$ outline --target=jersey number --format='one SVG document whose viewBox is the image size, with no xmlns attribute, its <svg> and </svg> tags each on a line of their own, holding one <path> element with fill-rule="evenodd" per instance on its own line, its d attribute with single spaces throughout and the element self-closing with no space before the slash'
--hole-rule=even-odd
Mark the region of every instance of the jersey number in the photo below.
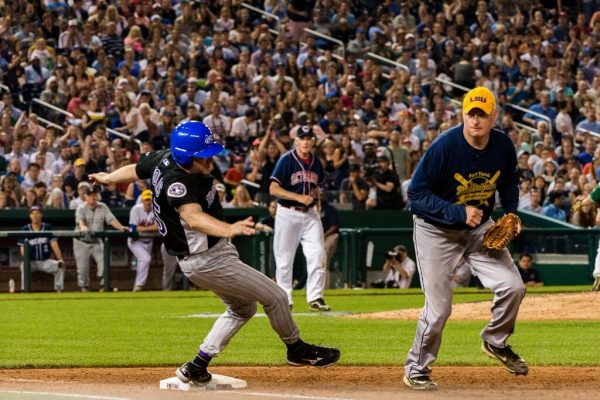
<svg viewBox="0 0 600 400">
<path fill-rule="evenodd" d="M 159 234 L 163 237 L 165 237 L 167 233 L 167 228 L 165 224 L 160 217 L 160 207 L 157 203 L 155 198 L 153 198 L 153 207 L 154 215 L 158 228 Z"/>
</svg>

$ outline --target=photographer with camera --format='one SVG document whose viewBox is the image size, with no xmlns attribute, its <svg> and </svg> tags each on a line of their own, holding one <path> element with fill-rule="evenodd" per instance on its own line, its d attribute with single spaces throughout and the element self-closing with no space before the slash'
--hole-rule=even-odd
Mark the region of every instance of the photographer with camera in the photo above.
<svg viewBox="0 0 600 400">
<path fill-rule="evenodd" d="M 377 157 L 378 164 L 378 168 L 373 176 L 368 180 L 371 187 L 370 195 L 366 202 L 367 209 L 403 209 L 405 205 L 400 189 L 400 183 L 396 172 L 390 168 L 390 161 L 388 157 L 384 156 Z M 371 194 L 375 194 L 373 197 Z"/>
<path fill-rule="evenodd" d="M 375 288 L 409 288 L 414 274 L 416 270 L 416 266 L 414 261 L 408 257 L 407 250 L 404 245 L 398 245 L 386 253 L 386 260 L 383 267 L 383 279 L 379 279 L 370 285 Z"/>
</svg>

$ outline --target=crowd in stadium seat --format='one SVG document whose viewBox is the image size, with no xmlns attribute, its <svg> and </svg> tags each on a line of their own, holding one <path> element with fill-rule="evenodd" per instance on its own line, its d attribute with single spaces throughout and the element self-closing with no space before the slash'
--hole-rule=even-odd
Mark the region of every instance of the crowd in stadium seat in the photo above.
<svg viewBox="0 0 600 400">
<path fill-rule="evenodd" d="M 318 153 L 325 165 L 327 197 L 338 207 L 354 209 L 405 208 L 406 188 L 422 153 L 442 131 L 461 123 L 461 87 L 486 86 L 496 94 L 502 113 L 497 126 L 514 140 L 522 178 L 520 208 L 586 226 L 596 226 L 595 206 L 587 206 L 571 216 L 570 205 L 593 188 L 600 172 L 600 9 L 597 1 L 572 2 L 548 1 L 465 0 L 429 1 L 405 0 L 212 0 L 67 0 L 4 1 L 0 15 L 0 70 L 3 93 L 0 108 L 0 207 L 72 208 L 89 173 L 113 169 L 137 161 L 141 152 L 168 147 L 170 130 L 181 121 L 202 120 L 228 148 L 214 159 L 214 177 L 224 184 L 224 204 L 229 207 L 250 207 L 269 204 L 268 180 L 279 155 L 291 148 L 297 124 L 312 124 L 318 134 Z M 101 198 L 112 208 L 136 203 L 145 183 L 105 187 Z M 390 199 L 374 184 L 379 179 L 393 179 L 398 196 Z M 267 18 L 244 4 L 273 13 Z"/>
</svg>

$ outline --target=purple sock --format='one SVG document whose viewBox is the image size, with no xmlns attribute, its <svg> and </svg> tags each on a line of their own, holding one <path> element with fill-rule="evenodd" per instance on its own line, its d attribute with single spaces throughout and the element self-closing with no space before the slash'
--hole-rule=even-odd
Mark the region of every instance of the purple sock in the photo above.
<svg viewBox="0 0 600 400">
<path fill-rule="evenodd" d="M 208 366 L 212 358 L 212 357 L 205 353 L 201 351 L 199 351 L 197 356 L 196 356 L 192 362 L 194 364 L 198 366 L 204 367 Z"/>
</svg>

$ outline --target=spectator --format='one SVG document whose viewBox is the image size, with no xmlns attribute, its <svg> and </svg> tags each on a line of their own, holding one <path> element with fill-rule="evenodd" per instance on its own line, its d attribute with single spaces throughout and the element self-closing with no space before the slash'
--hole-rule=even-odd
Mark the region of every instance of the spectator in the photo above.
<svg viewBox="0 0 600 400">
<path fill-rule="evenodd" d="M 547 117 L 552 121 L 556 120 L 557 113 L 555 109 L 550 104 L 550 96 L 548 91 L 542 91 L 540 94 L 540 99 L 539 103 L 533 105 L 530 109 L 531 111 L 536 113 L 541 114 Z M 537 122 L 543 121 L 543 119 L 530 113 L 526 113 L 523 117 L 523 121 L 533 126 L 537 126 Z"/>
<path fill-rule="evenodd" d="M 64 192 L 60 188 L 54 187 L 50 192 L 50 193 L 44 207 L 47 209 L 67 209 L 68 200 L 67 199 Z"/>
<path fill-rule="evenodd" d="M 77 209 L 79 205 L 83 204 L 85 201 L 85 196 L 88 190 L 90 189 L 91 185 L 88 181 L 82 181 L 78 183 L 77 188 L 77 197 L 73 198 L 69 203 L 69 209 L 75 210 Z"/>
<path fill-rule="evenodd" d="M 272 229 L 274 229 L 275 223 L 275 219 L 277 207 L 277 200 L 273 200 L 269 202 L 267 210 L 268 210 L 268 215 L 259 220 L 260 223 L 267 226 Z"/>
<path fill-rule="evenodd" d="M 563 203 L 562 193 L 553 191 L 548 194 L 549 204 L 544 209 L 544 215 L 551 218 L 565 222 L 566 222 L 566 212 L 562 209 Z"/>
<path fill-rule="evenodd" d="M 600 123 L 597 119 L 597 115 L 600 111 L 598 111 L 591 107 L 587 107 L 584 112 L 586 118 L 577 124 L 576 130 L 581 131 L 590 131 L 596 133 L 600 133 Z"/>
<path fill-rule="evenodd" d="M 571 223 L 575 225 L 579 226 L 583 228 L 592 228 L 596 226 L 597 214 L 596 206 L 592 202 L 582 201 L 580 208 L 571 215 Z"/>
<path fill-rule="evenodd" d="M 117 189 L 117 184 L 109 184 L 104 186 L 104 188 L 101 192 L 101 202 L 107 205 L 111 209 L 124 207 L 125 198 Z"/>
<path fill-rule="evenodd" d="M 377 158 L 379 165 L 378 169 L 370 182 L 372 186 L 376 191 L 376 199 L 368 199 L 366 203 L 367 208 L 384 209 L 402 209 L 405 204 L 400 191 L 399 182 L 398 178 L 395 172 L 390 169 L 390 164 L 389 159 L 385 156 L 379 156 Z"/>
<path fill-rule="evenodd" d="M 86 163 L 85 159 L 81 158 L 77 158 L 73 164 L 73 171 L 65 176 L 62 189 L 65 192 L 69 199 L 76 197 L 76 193 L 79 183 L 83 181 L 88 181 L 87 175 L 85 172 Z"/>
<path fill-rule="evenodd" d="M 78 237 L 73 239 L 73 250 L 76 262 L 77 272 L 77 284 L 81 291 L 85 292 L 89 291 L 90 281 L 89 275 L 90 263 L 90 258 L 93 257 L 97 267 L 97 275 L 100 280 L 100 284 L 101 290 L 104 283 L 102 279 L 105 267 L 103 253 L 103 243 L 101 238 L 92 236 L 92 232 L 104 230 L 105 225 L 110 225 L 116 229 L 123 231 L 128 231 L 129 227 L 124 227 L 114 216 L 108 207 L 104 204 L 98 201 L 98 194 L 95 187 L 90 187 L 87 192 L 85 198 L 85 202 L 78 207 L 75 214 L 75 220 L 76 224 L 75 231 L 86 233 L 86 236 Z"/>
<path fill-rule="evenodd" d="M 229 203 L 232 208 L 250 208 L 254 207 L 254 203 L 250 197 L 248 191 L 244 185 L 238 185 L 234 190 L 233 199 Z"/>
<path fill-rule="evenodd" d="M 529 287 L 538 286 L 543 286 L 544 284 L 541 280 L 539 272 L 535 266 L 533 266 L 533 261 L 531 255 L 525 253 L 520 256 L 518 265 L 518 269 L 522 279 L 525 286 Z"/>
<path fill-rule="evenodd" d="M 64 263 L 61 250 L 56 237 L 38 237 L 29 240 L 30 249 L 29 253 L 30 271 L 33 272 L 40 271 L 54 275 L 54 291 L 61 293 L 64 289 Z M 29 232 L 52 231 L 53 229 L 51 225 L 42 221 L 43 216 L 40 206 L 33 206 L 29 208 L 29 218 L 31 222 L 21 228 L 21 231 Z M 24 290 L 24 267 L 22 262 L 20 266 L 21 272 L 21 289 Z M 24 241 L 19 239 L 18 243 L 21 256 L 24 257 Z M 51 259 L 51 250 L 54 255 L 55 259 Z"/>
<path fill-rule="evenodd" d="M 525 211 L 529 211 L 535 213 L 543 214 L 545 209 L 541 206 L 542 202 L 542 194 L 540 189 L 534 187 L 529 190 L 529 203 L 523 206 L 518 208 Z"/>
<path fill-rule="evenodd" d="M 350 204 L 354 210 L 365 210 L 365 202 L 367 198 L 369 190 L 369 184 L 361 176 L 361 168 L 360 164 L 352 164 L 350 168 L 349 177 L 343 180 L 340 185 L 339 203 L 342 205 Z"/>
</svg>

